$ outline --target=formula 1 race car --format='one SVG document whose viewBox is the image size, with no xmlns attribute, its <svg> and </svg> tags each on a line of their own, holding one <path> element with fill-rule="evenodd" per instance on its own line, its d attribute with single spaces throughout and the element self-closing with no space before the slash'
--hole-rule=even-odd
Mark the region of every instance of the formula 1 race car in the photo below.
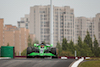
<svg viewBox="0 0 100 67">
<path fill-rule="evenodd" d="M 54 45 L 50 44 L 52 45 L 45 44 L 41 43 L 43 44 L 34 44 L 34 47 L 28 47 L 27 50 L 27 58 L 38 57 L 43 57 L 41 58 L 48 57 L 57 58 L 57 49 L 52 47 Z"/>
</svg>

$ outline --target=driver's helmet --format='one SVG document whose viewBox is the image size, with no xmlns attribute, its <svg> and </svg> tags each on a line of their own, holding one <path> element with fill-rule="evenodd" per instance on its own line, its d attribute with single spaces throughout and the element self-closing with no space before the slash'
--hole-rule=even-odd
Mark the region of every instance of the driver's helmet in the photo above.
<svg viewBox="0 0 100 67">
<path fill-rule="evenodd" d="M 41 44 L 42 45 L 44 45 L 43 41 Z"/>
<path fill-rule="evenodd" d="M 41 48 L 44 48 L 44 43 L 41 43 Z"/>
</svg>

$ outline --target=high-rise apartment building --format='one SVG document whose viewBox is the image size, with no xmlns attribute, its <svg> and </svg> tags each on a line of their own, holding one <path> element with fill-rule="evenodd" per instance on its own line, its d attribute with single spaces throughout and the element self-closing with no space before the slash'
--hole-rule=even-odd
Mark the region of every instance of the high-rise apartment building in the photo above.
<svg viewBox="0 0 100 67">
<path fill-rule="evenodd" d="M 4 24 L 3 26 L 4 20 L 0 18 L 0 46 L 4 45 L 3 44 L 3 35 L 4 31 L 3 33 Z"/>
<path fill-rule="evenodd" d="M 92 39 L 93 42 L 94 40 L 94 35 L 95 35 L 100 45 L 100 31 L 99 33 L 100 29 L 99 31 L 100 27 L 99 29 L 100 25 L 99 23 L 100 21 L 100 13 L 97 14 L 96 17 L 92 18 L 80 17 L 76 17 L 75 19 L 74 14 L 74 9 L 73 9 L 68 6 L 61 7 L 53 6 L 53 39 L 54 43 L 53 41 L 54 48 L 59 40 L 60 43 L 62 43 L 62 39 L 65 38 L 66 38 L 69 43 L 71 39 L 74 43 L 77 43 L 78 37 L 79 35 L 82 39 L 82 41 L 83 41 L 87 33 L 87 29 Z M 19 28 L 26 27 L 24 28 L 29 28 L 30 32 L 30 34 L 34 34 L 35 35 L 35 39 L 39 41 L 39 43 L 43 42 L 44 40 L 46 43 L 50 43 L 50 5 L 44 6 L 43 6 L 39 5 L 41 6 L 36 6 L 30 7 L 30 13 L 29 15 L 25 15 L 25 17 L 20 19 L 22 20 L 19 23 L 18 21 L 18 26 Z M 28 23 L 28 25 L 26 25 L 27 21 L 31 23 Z"/>
<path fill-rule="evenodd" d="M 54 48 L 59 40 L 59 42 L 62 42 L 62 39 L 65 37 L 68 41 L 69 42 L 70 40 L 74 40 L 74 10 L 72 9 L 68 6 L 61 7 L 53 6 L 53 27 L 54 33 L 53 31 Z M 35 34 L 36 39 L 40 41 L 38 42 L 41 43 L 43 41 L 47 42 L 45 43 L 50 43 L 50 7 L 49 5 L 47 6 L 35 6 L 30 8 L 30 27 L 29 25 L 30 32 L 31 34 Z"/>
<path fill-rule="evenodd" d="M 18 27 L 20 28 L 24 28 L 28 29 L 29 27 L 29 15 L 27 15 L 29 14 L 25 15 L 25 17 L 21 18 L 20 21 L 16 22 L 18 23 Z"/>
<path fill-rule="evenodd" d="M 16 55 L 20 55 L 18 54 L 20 53 L 25 49 L 28 47 L 28 36 L 30 35 L 30 37 L 32 40 L 33 42 L 34 40 L 35 35 L 32 34 L 29 34 L 29 29 L 23 28 L 17 28 L 16 26 L 8 25 L 3 26 L 5 25 L 3 25 L 4 21 L 4 19 L 0 19 L 0 47 L 3 46 L 7 46 L 9 43 L 9 46 L 14 46 L 15 47 L 15 51 Z"/>
<path fill-rule="evenodd" d="M 4 30 L 4 35 L 3 33 L 4 37 L 4 40 L 3 38 L 4 44 L 3 46 L 7 46 L 8 42 L 9 44 L 9 46 L 15 46 L 15 51 L 18 56 L 19 52 L 21 52 L 25 49 L 26 49 L 28 45 L 27 41 L 29 34 L 29 30 L 25 28 L 20 28 L 20 29 L 15 26 L 9 25 L 5 25 Z"/>
<path fill-rule="evenodd" d="M 77 18 L 75 18 L 75 30 L 74 30 L 74 39 L 75 40 L 74 43 L 77 43 L 77 41 L 79 36 L 82 38 L 82 42 L 84 39 L 87 33 L 87 30 L 89 33 L 92 39 L 94 37 L 94 22 L 93 22 L 93 19 L 90 18 L 86 18 L 86 17 L 77 17 Z M 93 40 L 93 39 L 92 40 Z"/>
<path fill-rule="evenodd" d="M 100 47 L 100 13 L 96 14 L 96 17 L 93 18 L 94 24 L 95 35 L 98 41 Z"/>
</svg>

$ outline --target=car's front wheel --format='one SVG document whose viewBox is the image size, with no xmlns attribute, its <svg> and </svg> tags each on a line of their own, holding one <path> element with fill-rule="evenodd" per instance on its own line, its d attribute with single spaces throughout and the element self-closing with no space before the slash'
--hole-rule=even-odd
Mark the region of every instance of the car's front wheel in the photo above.
<svg viewBox="0 0 100 67">
<path fill-rule="evenodd" d="M 27 49 L 27 58 L 31 58 L 31 56 L 28 56 L 28 53 L 29 55 L 32 51 L 32 47 L 28 47 Z"/>
</svg>

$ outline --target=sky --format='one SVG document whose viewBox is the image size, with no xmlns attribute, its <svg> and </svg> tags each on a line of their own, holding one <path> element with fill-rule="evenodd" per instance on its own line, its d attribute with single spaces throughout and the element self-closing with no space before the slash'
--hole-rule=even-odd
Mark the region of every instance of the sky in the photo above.
<svg viewBox="0 0 100 67">
<path fill-rule="evenodd" d="M 17 21 L 20 21 L 20 18 L 25 16 L 25 14 L 29 14 L 30 12 L 30 7 L 34 6 L 35 5 L 50 5 L 50 0 L 0 0 L 0 18 L 4 18 L 4 24 L 10 24 L 18 26 L 17 25 Z M 90 18 L 95 17 L 96 14 L 99 13 L 100 13 L 100 0 L 53 0 L 53 4 L 54 6 L 58 6 L 62 7 L 65 6 L 69 6 L 74 9 L 74 11 L 75 17 L 79 17 L 82 16 Z"/>
</svg>

